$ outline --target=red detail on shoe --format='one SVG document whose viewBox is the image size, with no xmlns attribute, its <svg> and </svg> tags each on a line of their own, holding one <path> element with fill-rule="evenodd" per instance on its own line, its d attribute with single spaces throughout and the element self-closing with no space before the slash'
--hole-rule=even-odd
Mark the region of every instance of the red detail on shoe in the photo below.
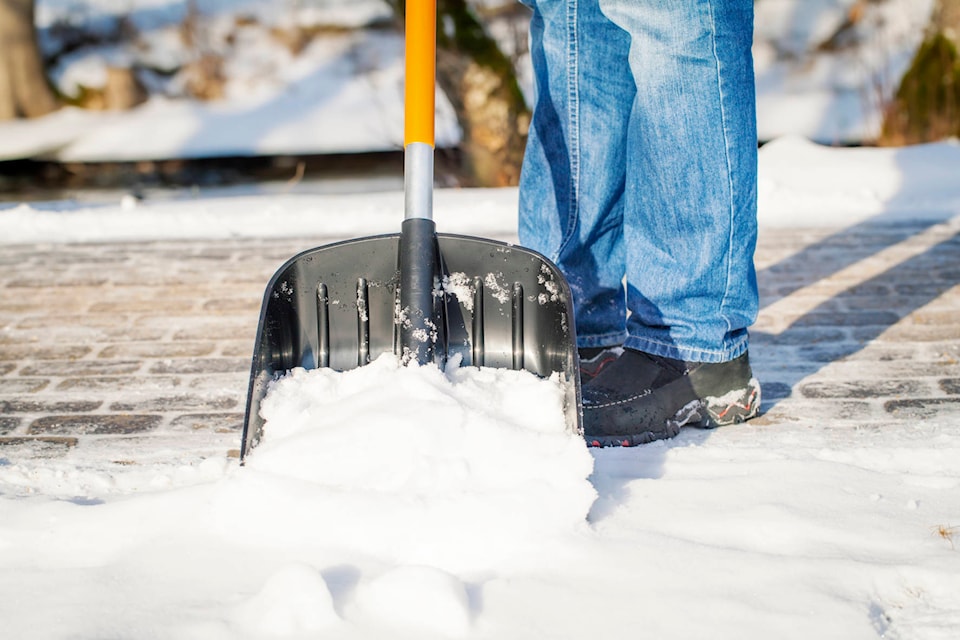
<svg viewBox="0 0 960 640">
<path fill-rule="evenodd" d="M 630 442 L 628 440 L 624 440 L 621 442 L 621 446 L 628 447 L 630 446 Z"/>
<path fill-rule="evenodd" d="M 717 419 L 723 419 L 725 415 L 735 408 L 738 408 L 746 412 L 751 409 L 756 397 L 756 391 L 753 391 L 750 395 L 745 404 L 737 403 L 733 403 L 727 406 L 723 411 L 716 414 Z"/>
<path fill-rule="evenodd" d="M 598 440 L 594 440 L 590 442 L 590 446 L 596 447 L 600 447 L 601 446 L 599 441 Z"/>
<path fill-rule="evenodd" d="M 608 365 L 617 360 L 617 355 L 610 355 L 596 362 L 584 363 L 581 364 L 581 375 L 592 379 L 598 375 Z"/>
</svg>

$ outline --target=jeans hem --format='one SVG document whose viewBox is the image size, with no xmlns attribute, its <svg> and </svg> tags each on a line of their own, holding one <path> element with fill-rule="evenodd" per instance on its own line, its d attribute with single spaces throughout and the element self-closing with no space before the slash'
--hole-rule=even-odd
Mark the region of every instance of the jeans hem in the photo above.
<svg viewBox="0 0 960 640">
<path fill-rule="evenodd" d="M 736 359 L 748 350 L 748 337 L 744 336 L 728 344 L 723 345 L 719 350 L 696 347 L 688 347 L 672 344 L 664 344 L 656 341 L 634 336 L 630 336 L 624 343 L 624 347 L 644 352 L 653 355 L 690 362 L 718 363 L 730 361 Z"/>
<path fill-rule="evenodd" d="M 623 332 L 587 336 L 577 335 L 577 348 L 583 348 L 612 347 L 623 345 L 627 338 L 627 334 L 624 330 Z"/>
</svg>

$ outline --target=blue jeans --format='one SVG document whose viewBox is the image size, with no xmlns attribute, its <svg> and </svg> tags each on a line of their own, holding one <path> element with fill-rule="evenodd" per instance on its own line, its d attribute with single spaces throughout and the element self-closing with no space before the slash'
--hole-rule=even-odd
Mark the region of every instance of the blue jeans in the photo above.
<svg viewBox="0 0 960 640">
<path fill-rule="evenodd" d="M 723 362 L 740 356 L 747 348 L 747 328 L 757 318 L 758 296 L 753 256 L 756 242 L 757 138 L 752 54 L 753 0 L 526 0 L 532 8 L 531 49 L 537 96 L 520 183 L 520 242 L 553 259 L 568 278 L 574 297 L 578 347 L 621 345 L 665 357 L 702 362 Z"/>
</svg>

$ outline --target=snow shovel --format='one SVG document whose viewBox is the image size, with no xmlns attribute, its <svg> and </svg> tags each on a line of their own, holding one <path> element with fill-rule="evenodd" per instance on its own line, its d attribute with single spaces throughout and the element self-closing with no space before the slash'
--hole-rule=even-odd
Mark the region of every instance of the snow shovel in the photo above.
<svg viewBox="0 0 960 640">
<path fill-rule="evenodd" d="M 540 254 L 524 248 L 487 239 L 437 233 L 432 217 L 433 189 L 436 34 L 436 0 L 406 0 L 404 173 L 405 211 L 400 233 L 355 239 L 311 249 L 292 258 L 279 269 L 266 287 L 253 357 L 241 448 L 241 462 L 262 439 L 263 421 L 259 409 L 270 382 L 296 366 L 308 369 L 326 367 L 341 371 L 363 366 L 384 353 L 393 353 L 407 363 L 505 368 L 529 371 L 545 378 L 557 374 L 564 390 L 566 423 L 573 432 L 581 433 L 580 386 L 571 290 L 557 267 Z"/>
</svg>

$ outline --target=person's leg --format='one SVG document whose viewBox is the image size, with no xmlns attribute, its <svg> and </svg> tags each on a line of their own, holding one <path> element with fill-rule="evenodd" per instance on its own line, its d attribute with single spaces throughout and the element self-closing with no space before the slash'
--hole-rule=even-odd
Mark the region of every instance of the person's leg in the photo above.
<svg viewBox="0 0 960 640">
<path fill-rule="evenodd" d="M 753 258 L 757 232 L 756 219 L 757 148 L 754 79 L 752 60 L 753 0 L 675 0 L 667 4 L 654 0 L 600 0 L 601 8 L 612 21 L 631 35 L 629 65 L 637 88 L 628 130 L 624 226 L 628 307 L 630 311 L 626 347 L 661 356 L 692 362 L 726 362 L 739 356 L 747 350 L 747 328 L 755 319 L 759 304 Z"/>
<path fill-rule="evenodd" d="M 636 90 L 627 61 L 631 37 L 601 14 L 598 0 L 539 0 L 528 2 L 534 9 L 531 25 L 531 49 L 537 95 L 521 177 L 519 235 L 522 244 L 539 251 L 558 264 L 570 284 L 574 299 L 578 347 L 595 347 L 620 344 L 626 339 L 625 256 L 622 230 L 628 127 Z"/>
<path fill-rule="evenodd" d="M 753 256 L 756 240 L 756 140 L 754 82 L 751 53 L 753 0 L 678 0 L 666 4 L 649 0 L 600 0 L 606 16 L 631 35 L 629 66 L 638 88 L 631 112 L 627 142 L 627 163 L 623 218 L 628 310 L 624 355 L 603 369 L 583 390 L 585 436 L 592 445 L 634 445 L 676 435 L 682 425 L 714 427 L 747 420 L 759 411 L 760 387 L 752 375 L 747 354 L 747 327 L 756 319 L 758 300 Z"/>
</svg>

